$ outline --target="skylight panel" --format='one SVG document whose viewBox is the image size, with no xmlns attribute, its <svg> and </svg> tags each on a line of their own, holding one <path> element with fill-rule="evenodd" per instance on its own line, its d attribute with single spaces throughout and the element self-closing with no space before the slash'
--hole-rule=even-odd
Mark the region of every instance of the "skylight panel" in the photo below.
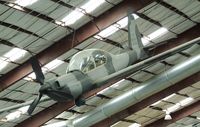
<svg viewBox="0 0 200 127">
<path fill-rule="evenodd" d="M 83 17 L 85 12 L 89 13 L 96 9 L 98 7 L 106 1 L 104 0 L 98 0 L 98 2 L 95 0 L 89 0 L 88 2 L 83 5 L 79 8 L 77 8 L 61 20 L 61 21 L 65 22 L 65 25 L 70 25 L 74 23 L 82 17 Z"/>
<path fill-rule="evenodd" d="M 108 91 L 110 87 L 108 87 L 98 92 L 97 94 L 103 94 L 107 91 Z"/>
<path fill-rule="evenodd" d="M 47 64 L 43 67 L 42 68 L 42 69 L 44 73 L 49 70 L 52 70 L 64 63 L 64 61 L 56 59 L 52 61 Z"/>
<path fill-rule="evenodd" d="M 127 127 L 141 127 L 141 124 L 135 123 L 134 123 L 129 126 Z"/>
<path fill-rule="evenodd" d="M 92 12 L 93 11 L 98 7 L 106 1 L 104 0 L 98 0 L 98 2 L 95 0 L 89 0 L 89 1 L 80 7 L 83 9 L 88 13 Z"/>
<path fill-rule="evenodd" d="M 61 21 L 59 21 L 55 20 L 55 23 L 62 26 L 65 26 L 65 22 Z"/>
<path fill-rule="evenodd" d="M 193 102 L 195 100 L 191 97 L 187 97 L 187 98 L 179 102 L 181 106 L 185 106 Z"/>
<path fill-rule="evenodd" d="M 18 10 L 20 10 L 24 11 L 24 10 L 21 6 L 11 3 L 10 3 L 7 5 Z"/>
<path fill-rule="evenodd" d="M 60 121 L 62 122 L 58 122 L 46 125 L 42 126 L 43 127 L 62 127 L 67 125 L 66 121 Z"/>
<path fill-rule="evenodd" d="M 110 27 L 107 28 L 102 31 L 98 34 L 93 37 L 97 39 L 104 40 L 101 38 L 103 38 L 107 37 L 111 35 L 119 30 L 119 28 L 123 28 L 127 26 L 128 24 L 128 17 L 126 17 L 122 19 L 115 24 L 110 26 Z M 148 37 L 145 37 L 141 38 L 143 45 L 146 45 L 150 43 L 150 41 L 146 38 Z M 132 14 L 136 20 L 137 18 L 138 20 L 139 16 L 135 14 Z"/>
<path fill-rule="evenodd" d="M 52 61 L 47 64 L 43 67 L 42 66 L 42 71 L 44 74 L 47 73 L 47 72 L 52 70 L 56 68 L 62 64 L 64 63 L 64 61 L 56 59 Z M 36 76 L 34 72 L 28 75 L 28 76 L 23 79 L 27 80 L 31 80 L 36 79 Z"/>
<path fill-rule="evenodd" d="M 30 80 L 36 79 L 36 76 L 34 72 L 33 72 L 26 77 L 25 76 L 24 80 L 32 81 Z"/>
<path fill-rule="evenodd" d="M 8 62 L 4 60 L 6 59 L 1 57 L 0 58 L 0 71 L 5 68 L 8 64 Z"/>
<path fill-rule="evenodd" d="M 23 7 L 28 6 L 29 6 L 38 1 L 39 0 L 16 0 L 15 3 L 21 6 L 25 6 Z"/>
<path fill-rule="evenodd" d="M 98 36 L 103 37 L 104 38 L 109 36 L 119 30 L 118 28 L 113 25 L 111 25 L 111 26 L 105 29 L 98 34 Z M 93 36 L 96 38 L 97 38 L 97 36 Z"/>
<path fill-rule="evenodd" d="M 142 37 L 141 40 L 144 46 L 148 45 L 150 42 L 147 38 L 146 40 L 146 37 Z"/>
<path fill-rule="evenodd" d="M 0 58 L 0 71 L 6 67 L 9 63 L 11 61 L 15 61 L 23 57 L 28 52 L 22 49 L 16 48 L 14 48 L 12 49 L 6 53 L 1 57 Z"/>
<path fill-rule="evenodd" d="M 152 104 L 150 105 L 153 106 L 154 106 L 160 103 L 162 101 L 158 101 L 156 102 Z"/>
<path fill-rule="evenodd" d="M 114 124 L 109 127 L 113 127 L 120 123 L 122 121 L 118 121 L 120 122 L 117 122 Z"/>
<path fill-rule="evenodd" d="M 3 122 L 12 121 L 20 117 L 21 115 L 26 113 L 29 107 L 30 106 L 26 106 L 22 107 L 13 112 L 9 113 L 6 117 L 0 120 L 1 121 Z"/>
<path fill-rule="evenodd" d="M 125 79 L 122 79 L 112 85 L 111 87 L 118 87 L 121 83 L 125 81 Z"/>
<path fill-rule="evenodd" d="M 169 113 L 170 111 L 170 113 L 175 111 L 184 106 L 191 104 L 194 100 L 192 97 L 187 97 L 187 98 L 180 101 L 174 105 L 166 109 Z"/>
<path fill-rule="evenodd" d="M 181 106 L 179 103 L 176 103 L 176 104 L 168 108 L 167 109 L 168 113 L 169 111 L 170 113 L 175 111 L 179 109 Z"/>
<path fill-rule="evenodd" d="M 78 20 L 83 16 L 85 15 L 81 12 L 81 10 L 77 8 L 78 9 L 76 9 L 69 14 L 64 18 L 60 21 L 66 22 L 65 23 L 65 25 L 70 25 L 74 23 Z"/>
<path fill-rule="evenodd" d="M 163 99 L 161 99 L 165 101 L 171 98 L 177 94 L 172 94 L 168 96 Z"/>
<path fill-rule="evenodd" d="M 169 31 L 165 28 L 163 27 L 159 29 L 152 33 L 147 36 L 148 39 L 151 40 L 152 40 L 161 36 L 168 32 Z"/>
<path fill-rule="evenodd" d="M 10 51 L 3 55 L 3 57 L 4 57 L 11 61 L 15 61 L 23 57 L 24 57 L 27 52 L 28 51 L 18 48 L 14 48 L 10 50 Z"/>
</svg>

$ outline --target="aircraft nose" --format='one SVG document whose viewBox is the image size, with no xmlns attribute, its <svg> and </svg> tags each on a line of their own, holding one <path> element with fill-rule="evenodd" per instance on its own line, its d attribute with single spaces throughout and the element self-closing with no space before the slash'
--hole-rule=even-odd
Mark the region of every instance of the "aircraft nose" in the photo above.
<svg viewBox="0 0 200 127">
<path fill-rule="evenodd" d="M 49 85 L 48 84 L 44 84 L 44 86 L 43 84 L 39 90 L 40 93 L 46 93 L 49 88 Z"/>
</svg>

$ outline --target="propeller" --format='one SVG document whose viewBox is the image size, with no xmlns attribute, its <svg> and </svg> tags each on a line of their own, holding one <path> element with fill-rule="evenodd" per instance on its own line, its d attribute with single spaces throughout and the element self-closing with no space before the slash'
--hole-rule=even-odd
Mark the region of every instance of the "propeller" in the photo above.
<svg viewBox="0 0 200 127">
<path fill-rule="evenodd" d="M 40 92 L 39 94 L 34 100 L 31 104 L 27 112 L 28 112 L 29 115 L 32 114 L 32 113 L 36 107 L 40 100 L 42 96 L 42 94 Z"/>
<path fill-rule="evenodd" d="M 43 85 L 44 84 L 44 80 L 45 78 L 40 65 L 38 59 L 37 61 L 36 57 L 32 57 L 30 60 L 30 62 L 32 66 L 34 73 L 35 71 L 36 78 L 36 82 L 40 83 L 40 85 Z M 39 94 L 34 100 L 31 104 L 27 112 L 28 112 L 29 115 L 32 114 L 32 113 L 36 107 L 40 100 L 43 94 L 42 95 L 42 91 L 39 91 Z"/>
<path fill-rule="evenodd" d="M 37 61 L 36 57 L 32 57 L 30 60 L 30 62 L 32 66 L 34 73 L 35 71 L 36 78 L 36 82 L 41 83 L 39 84 L 43 85 L 44 81 L 45 78 L 40 65 L 38 59 Z"/>
</svg>

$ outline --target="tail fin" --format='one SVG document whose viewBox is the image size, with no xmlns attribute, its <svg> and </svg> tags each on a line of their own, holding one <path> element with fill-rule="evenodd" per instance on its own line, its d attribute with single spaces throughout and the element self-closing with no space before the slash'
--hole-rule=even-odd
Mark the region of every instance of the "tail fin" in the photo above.
<svg viewBox="0 0 200 127">
<path fill-rule="evenodd" d="M 133 15 L 129 12 L 128 13 L 128 41 L 129 45 L 128 43 L 130 49 L 133 50 L 135 50 L 139 59 L 143 59 L 147 57 L 147 54 L 145 50 L 144 51 L 144 47 L 141 40 L 141 35 L 136 24 L 136 22 Z"/>
</svg>

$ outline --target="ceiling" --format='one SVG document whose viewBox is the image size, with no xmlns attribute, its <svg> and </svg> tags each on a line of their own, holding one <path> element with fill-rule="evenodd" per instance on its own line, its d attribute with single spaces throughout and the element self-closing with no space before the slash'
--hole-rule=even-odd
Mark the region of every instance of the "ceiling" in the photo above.
<svg viewBox="0 0 200 127">
<path fill-rule="evenodd" d="M 133 11 L 135 15 L 139 16 L 136 20 L 139 30 L 143 36 L 144 45 L 149 48 L 151 57 L 198 37 L 200 32 L 200 0 L 135 0 L 134 2 L 130 0 L 101 0 L 96 3 L 92 0 L 35 0 L 23 2 L 19 0 L 11 2 L 0 0 L 0 83 L 0 109 L 19 104 L 32 100 L 36 97 L 40 87 L 38 83 L 34 82 L 32 74 L 32 70 L 28 61 L 32 56 L 36 56 L 42 65 L 46 79 L 48 79 L 62 75 L 66 73 L 66 69 L 72 56 L 82 50 L 94 48 L 99 48 L 114 54 L 119 54 L 127 45 L 128 34 L 126 13 L 129 7 Z M 0 127 L 36 127 L 34 126 L 54 127 L 67 120 L 74 119 L 79 116 L 94 109 L 99 106 L 120 95 L 161 73 L 186 60 L 200 53 L 200 45 L 196 44 L 191 47 L 181 52 L 171 56 L 153 65 L 143 69 L 116 83 L 105 84 L 105 86 L 86 94 L 87 99 L 86 104 L 80 107 L 74 106 L 73 102 L 57 103 L 52 100 L 40 103 L 34 112 L 31 116 L 26 113 L 27 107 L 22 108 L 8 112 L 0 113 Z M 186 84 L 172 90 L 161 91 L 166 94 L 157 94 L 161 97 L 151 97 L 147 103 L 142 102 L 137 109 L 137 104 L 132 106 L 128 109 L 117 114 L 120 118 L 115 115 L 105 120 L 95 124 L 95 126 L 130 127 L 138 127 L 134 123 L 140 124 L 143 126 L 155 126 L 155 123 L 166 123 L 162 126 L 173 127 L 177 127 L 188 126 L 200 123 L 200 106 L 199 108 L 200 90 L 199 74 L 193 75 L 190 82 L 183 82 Z M 165 112 L 163 111 L 174 106 L 178 107 L 171 112 L 173 120 L 164 122 Z M 188 99 L 191 101 L 186 105 L 179 105 L 182 101 Z M 165 32 L 157 31 L 164 28 L 167 29 Z M 160 35 L 155 37 L 155 33 Z"/>
</svg>

